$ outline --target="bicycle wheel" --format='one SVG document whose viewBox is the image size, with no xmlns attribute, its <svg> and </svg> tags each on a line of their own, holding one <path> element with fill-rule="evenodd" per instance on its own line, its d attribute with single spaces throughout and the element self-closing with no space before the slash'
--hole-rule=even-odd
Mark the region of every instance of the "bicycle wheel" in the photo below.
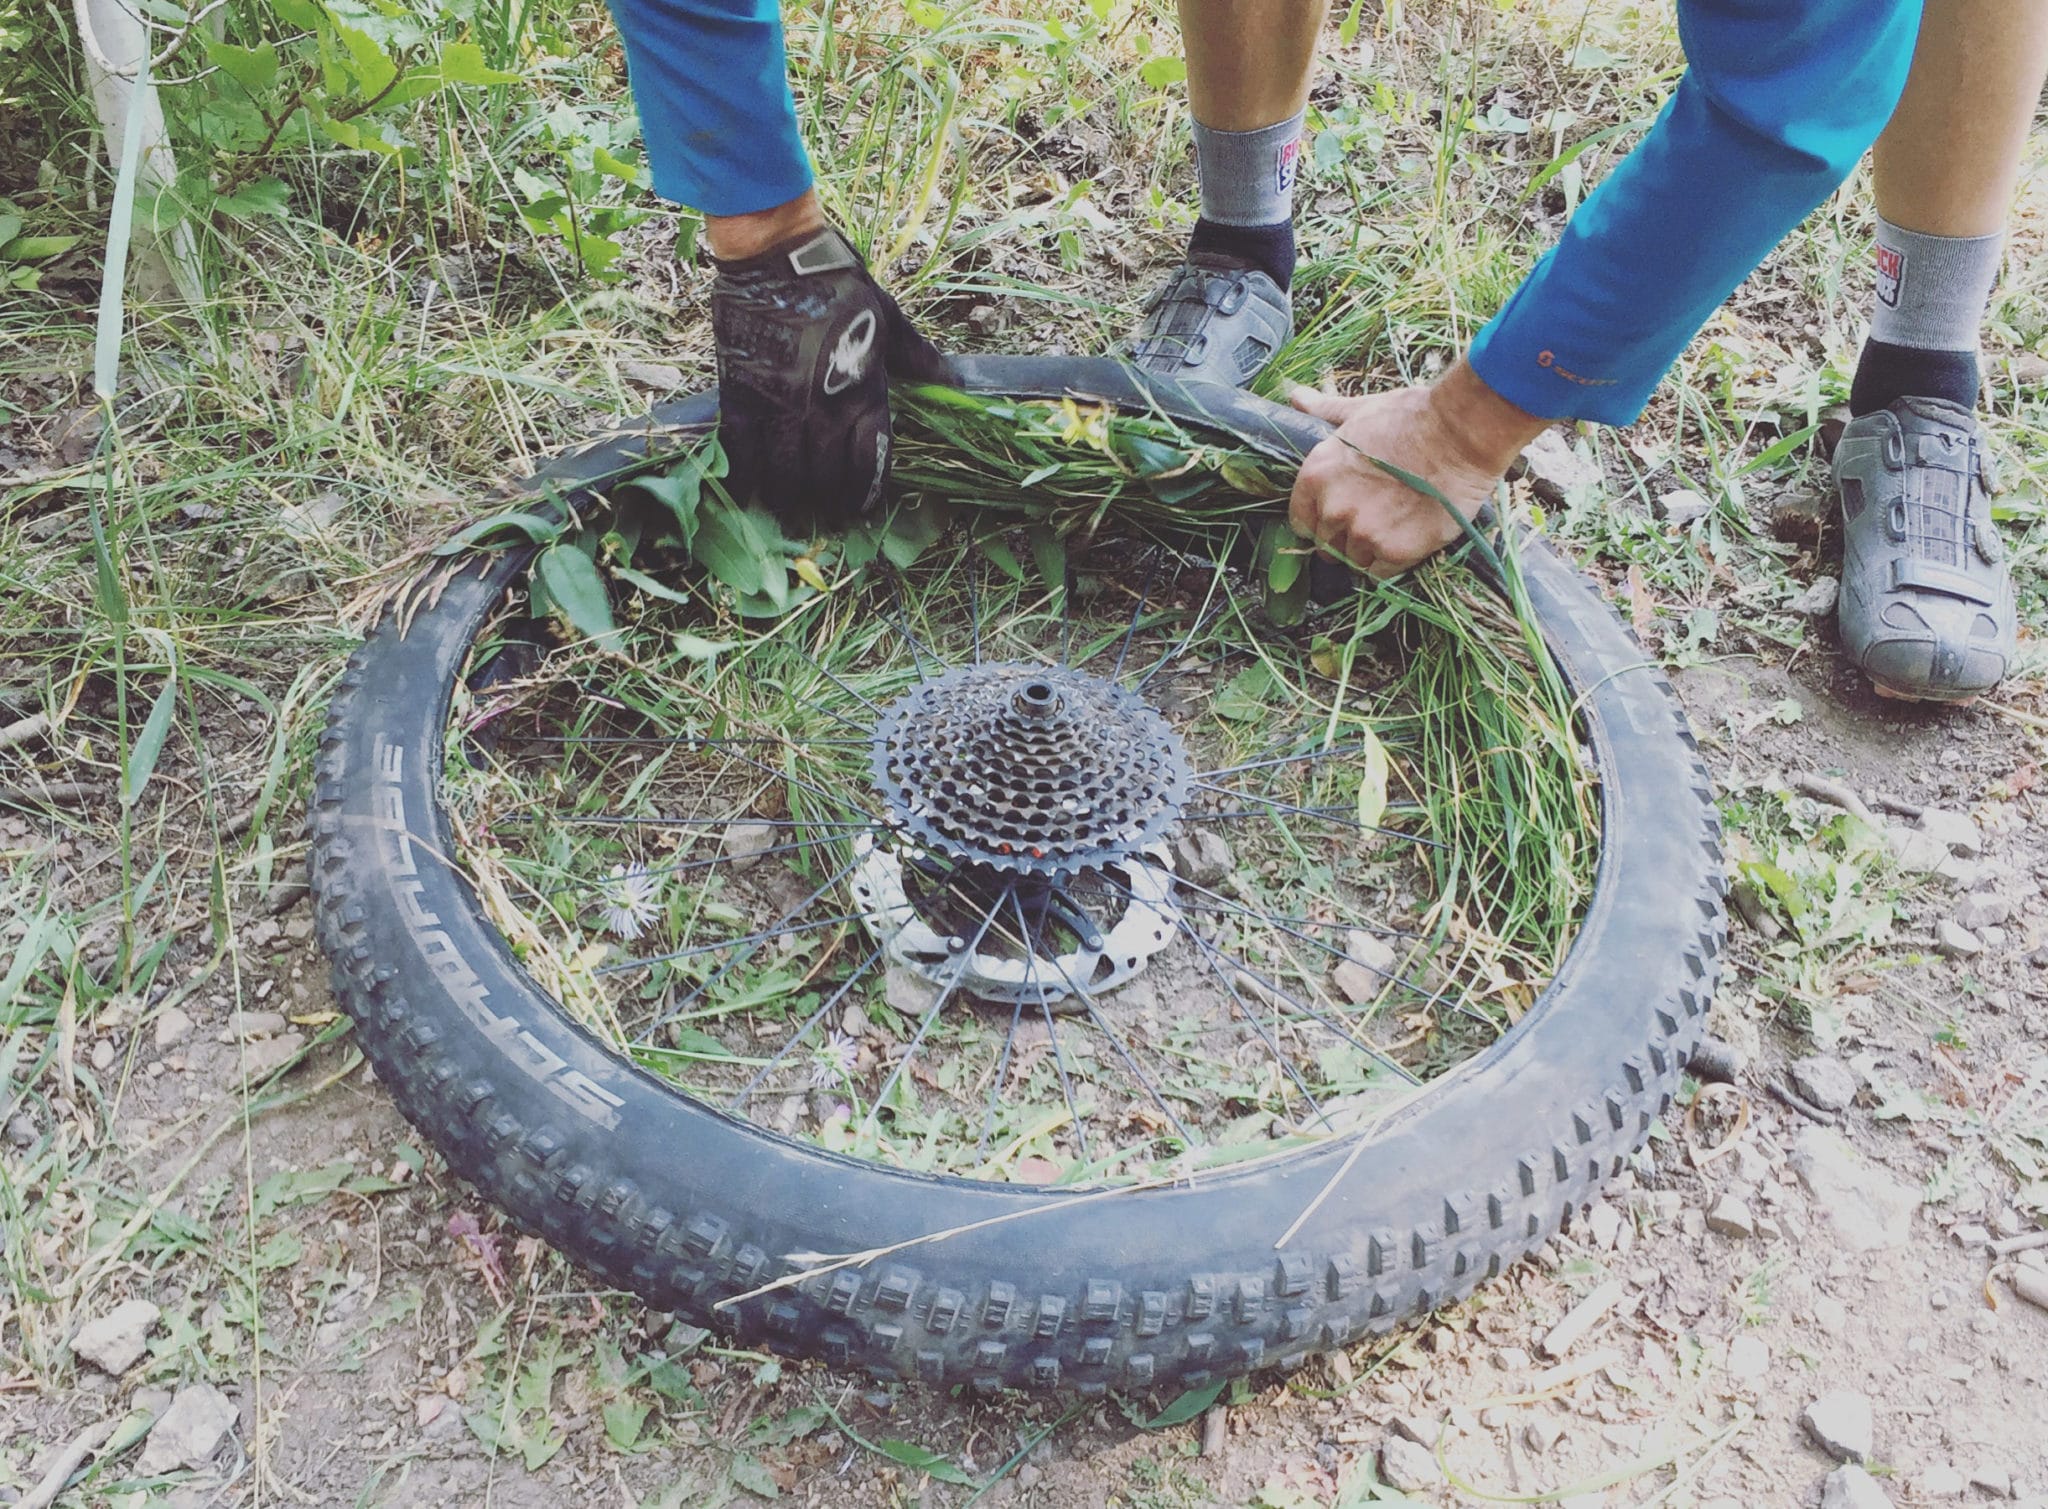
<svg viewBox="0 0 2048 1509">
<path fill-rule="evenodd" d="M 1521 656 L 1500 581 L 1445 567 L 1402 589 L 1355 592 L 1291 628 L 1266 622 L 1257 589 L 1291 574 L 1234 545 L 1235 515 L 1174 528 L 1197 457 L 1297 459 L 1325 428 L 1251 396 L 1152 383 L 1110 361 L 977 358 L 958 364 L 963 392 L 1056 402 L 1018 411 L 1045 436 L 1093 445 L 1130 484 L 1074 533 L 977 507 L 883 543 L 890 560 L 811 559 L 764 604 L 688 573 L 618 573 L 641 588 L 611 640 L 566 640 L 538 620 L 531 549 L 480 554 L 395 605 L 350 662 L 323 735 L 310 823 L 319 932 L 363 1047 L 407 1114 L 489 1199 L 611 1283 L 762 1344 L 889 1378 L 1074 1389 L 1188 1385 L 1337 1346 L 1453 1300 L 1543 1242 L 1615 1172 L 1668 1104 L 1709 1002 L 1723 929 L 1721 853 L 1708 783 L 1672 693 L 1608 608 L 1534 538 L 1517 542 L 1508 579 L 1542 654 Z M 599 529 L 624 477 L 710 427 L 709 394 L 543 472 L 532 488 Z M 1186 442 L 1170 456 L 1102 426 L 1116 409 Z M 1480 672 L 1462 662 L 1476 621 L 1500 635 Z M 1011 491 L 1029 501 L 1062 485 L 1029 473 Z"/>
</svg>

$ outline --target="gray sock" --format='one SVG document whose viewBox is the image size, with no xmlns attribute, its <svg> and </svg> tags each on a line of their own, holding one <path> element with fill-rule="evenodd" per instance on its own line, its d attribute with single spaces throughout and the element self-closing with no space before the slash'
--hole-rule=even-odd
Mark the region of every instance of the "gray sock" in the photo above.
<svg viewBox="0 0 2048 1509">
<path fill-rule="evenodd" d="M 1305 112 L 1299 112 L 1285 121 L 1248 131 L 1218 131 L 1194 122 L 1202 218 L 1222 225 L 1265 226 L 1287 221 L 1292 217 L 1292 202 Z"/>
<path fill-rule="evenodd" d="M 1977 237 L 1941 237 L 1901 229 L 1880 217 L 1874 251 L 1876 280 L 1871 339 L 1892 345 L 1931 351 L 1974 351 L 2001 258 L 2003 232 Z"/>
</svg>

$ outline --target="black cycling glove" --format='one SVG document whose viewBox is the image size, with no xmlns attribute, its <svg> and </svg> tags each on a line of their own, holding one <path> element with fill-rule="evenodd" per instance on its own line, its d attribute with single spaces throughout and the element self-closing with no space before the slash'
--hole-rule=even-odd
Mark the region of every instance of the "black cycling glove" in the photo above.
<svg viewBox="0 0 2048 1509">
<path fill-rule="evenodd" d="M 876 284 L 858 255 L 838 232 L 825 228 L 738 262 L 719 260 L 712 292 L 712 322 L 717 351 L 721 440 L 729 461 L 728 488 L 737 500 L 757 497 L 793 529 L 841 527 L 873 511 L 883 499 L 892 447 L 888 385 L 890 377 L 943 382 L 949 374 L 945 358 L 912 327 L 893 299 Z"/>
</svg>

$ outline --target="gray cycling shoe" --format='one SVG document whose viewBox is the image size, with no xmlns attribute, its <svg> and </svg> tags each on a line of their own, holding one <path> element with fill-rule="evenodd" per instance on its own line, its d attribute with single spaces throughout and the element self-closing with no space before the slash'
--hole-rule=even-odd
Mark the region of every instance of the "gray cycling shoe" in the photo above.
<svg viewBox="0 0 2048 1509">
<path fill-rule="evenodd" d="M 1145 306 L 1145 314 L 1129 352 L 1136 365 L 1150 373 L 1179 380 L 1206 380 L 1241 388 L 1247 386 L 1292 334 L 1291 299 L 1267 273 L 1215 253 L 1193 253 Z"/>
<path fill-rule="evenodd" d="M 1847 424 L 1835 451 L 1834 468 L 1843 507 L 1845 543 L 1838 625 L 1844 649 L 1882 693 L 1920 700 L 1955 701 L 1989 691 L 2004 675 L 2015 653 L 2015 602 L 2010 575 L 1990 512 L 1988 457 L 1973 414 L 1947 401 L 1907 396 Z"/>
</svg>

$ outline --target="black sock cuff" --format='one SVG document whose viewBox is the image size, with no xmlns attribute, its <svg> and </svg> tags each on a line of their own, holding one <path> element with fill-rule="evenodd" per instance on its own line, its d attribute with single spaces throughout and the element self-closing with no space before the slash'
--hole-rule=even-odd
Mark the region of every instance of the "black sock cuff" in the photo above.
<svg viewBox="0 0 2048 1509">
<path fill-rule="evenodd" d="M 1293 220 L 1264 225 L 1245 226 L 1229 225 L 1198 218 L 1188 244 L 1189 254 L 1208 253 L 1234 257 L 1266 273 L 1284 290 L 1289 287 L 1296 260 Z"/>
<path fill-rule="evenodd" d="M 1867 340 L 1860 354 L 1849 399 L 1852 417 L 1883 410 L 1902 396 L 1940 399 L 1974 412 L 1981 379 L 1975 351 L 1936 351 L 1902 346 L 1874 339 Z"/>
</svg>

